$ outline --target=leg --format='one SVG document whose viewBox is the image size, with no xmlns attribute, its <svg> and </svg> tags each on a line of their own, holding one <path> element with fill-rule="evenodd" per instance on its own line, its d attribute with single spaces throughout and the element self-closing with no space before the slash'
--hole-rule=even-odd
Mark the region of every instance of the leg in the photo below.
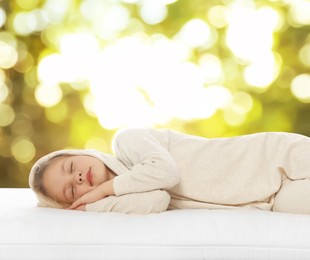
<svg viewBox="0 0 310 260">
<path fill-rule="evenodd" d="M 310 179 L 292 180 L 286 179 L 281 188 L 275 197 L 273 206 L 272 211 L 281 212 L 293 213 L 302 214 L 310 214 Z"/>
</svg>

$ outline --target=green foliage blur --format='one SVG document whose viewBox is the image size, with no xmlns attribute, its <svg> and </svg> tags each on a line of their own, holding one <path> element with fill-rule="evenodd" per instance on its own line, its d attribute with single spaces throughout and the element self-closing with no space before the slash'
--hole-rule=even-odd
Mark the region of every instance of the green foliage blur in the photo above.
<svg viewBox="0 0 310 260">
<path fill-rule="evenodd" d="M 310 136 L 310 2 L 306 0 L 297 1 L 279 0 L 238 1 L 234 0 L 122 0 L 0 0 L 0 187 L 28 187 L 28 173 L 33 163 L 40 157 L 55 150 L 71 148 L 92 148 L 111 153 L 111 144 L 113 136 L 119 129 L 138 125 L 165 128 L 207 137 L 224 137 L 266 131 L 283 131 L 299 133 Z M 238 15 L 232 15 L 235 9 L 251 15 L 260 10 L 267 20 L 278 19 L 275 25 L 241 21 L 237 23 Z M 270 51 L 266 54 L 273 62 L 260 65 L 260 57 L 265 57 L 260 42 L 265 35 L 266 41 L 271 40 Z M 166 47 L 172 66 L 165 70 L 165 54 L 155 65 L 158 55 L 152 55 L 153 49 L 159 52 Z M 191 82 L 195 75 L 203 75 L 201 89 L 197 90 L 195 84 Z M 180 58 L 173 59 L 169 56 L 176 48 L 169 45 L 180 46 Z M 83 37 L 65 41 L 65 36 L 76 35 Z M 81 50 L 80 39 L 91 46 Z M 206 101 L 200 100 L 200 91 L 206 95 Z M 129 48 L 137 43 L 137 54 Z M 92 62 L 101 55 L 103 59 L 98 63 Z M 246 31 L 237 35 L 239 26 Z M 212 64 L 220 64 L 214 72 Z M 230 43 L 228 38 L 230 33 L 233 35 Z M 140 61 L 139 70 L 134 68 Z"/>
</svg>

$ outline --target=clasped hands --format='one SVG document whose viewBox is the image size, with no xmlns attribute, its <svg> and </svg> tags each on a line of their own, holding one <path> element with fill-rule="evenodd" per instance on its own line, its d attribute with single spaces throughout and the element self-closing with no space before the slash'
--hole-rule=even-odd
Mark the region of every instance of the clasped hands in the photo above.
<svg viewBox="0 0 310 260">
<path fill-rule="evenodd" d="M 113 180 L 109 180 L 99 185 L 99 186 L 92 190 L 84 194 L 72 203 L 67 209 L 76 210 L 83 210 L 85 211 L 86 204 L 94 202 L 104 198 L 111 195 L 115 195 L 113 185 Z"/>
</svg>

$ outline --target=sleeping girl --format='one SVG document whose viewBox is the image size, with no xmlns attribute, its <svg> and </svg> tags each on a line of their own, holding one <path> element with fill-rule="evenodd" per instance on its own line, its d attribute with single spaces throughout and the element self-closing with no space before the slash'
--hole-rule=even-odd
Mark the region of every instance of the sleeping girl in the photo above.
<svg viewBox="0 0 310 260">
<path fill-rule="evenodd" d="M 276 132 L 259 133 L 228 138 L 207 138 L 180 133 L 169 130 L 143 129 L 127 129 L 117 134 L 114 140 L 114 147 L 115 155 L 108 154 L 93 150 L 60 150 L 44 156 L 37 161 L 32 168 L 29 177 L 29 184 L 37 196 L 39 202 L 37 206 L 103 212 L 113 212 L 139 214 L 159 213 L 167 210 L 180 209 L 256 209 L 272 211 L 305 214 L 310 214 L 310 138 L 299 134 Z"/>
</svg>

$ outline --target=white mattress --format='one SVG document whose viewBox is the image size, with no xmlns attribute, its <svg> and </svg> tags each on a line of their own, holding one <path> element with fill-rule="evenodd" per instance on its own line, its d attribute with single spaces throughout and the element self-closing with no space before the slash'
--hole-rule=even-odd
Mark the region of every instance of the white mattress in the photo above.
<svg viewBox="0 0 310 260">
<path fill-rule="evenodd" d="M 36 208 L 36 200 L 30 189 L 0 189 L 0 259 L 6 260 L 17 259 L 29 260 L 60 259 L 85 259 L 89 260 L 96 259 L 191 259 L 239 259 L 269 259 L 294 260 L 310 259 L 310 216 L 279 213 L 255 210 L 175 210 L 158 214 L 144 215 L 129 215 L 113 213 L 98 213 L 42 208 Z"/>
</svg>

